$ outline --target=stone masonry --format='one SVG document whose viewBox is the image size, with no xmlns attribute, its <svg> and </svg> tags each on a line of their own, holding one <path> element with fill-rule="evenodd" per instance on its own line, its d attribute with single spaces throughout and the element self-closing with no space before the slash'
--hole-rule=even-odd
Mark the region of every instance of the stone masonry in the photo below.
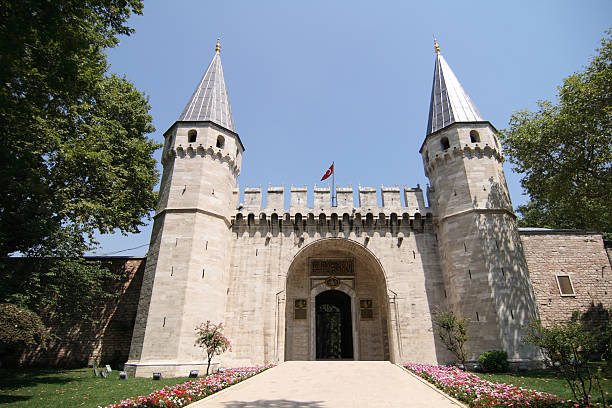
<svg viewBox="0 0 612 408">
<path fill-rule="evenodd" d="M 260 364 L 290 360 L 345 359 L 401 362 L 448 363 L 454 360 L 434 334 L 433 317 L 437 309 L 450 310 L 469 319 L 468 359 L 473 360 L 486 350 L 505 349 L 512 364 L 538 363 L 539 351 L 521 342 L 524 325 L 539 316 L 536 300 L 542 304 L 541 287 L 534 291 L 533 281 L 550 286 L 550 277 L 537 269 L 532 282 L 528 265 L 538 263 L 524 251 L 503 172 L 503 154 L 492 123 L 484 120 L 437 48 L 427 132 L 420 152 L 430 185 L 425 194 L 420 187 L 338 187 L 334 202 L 329 187 L 314 186 L 311 207 L 307 187 L 290 187 L 289 208 L 285 208 L 285 187 L 268 186 L 266 203 L 261 187 L 239 190 L 237 182 L 245 149 L 235 129 L 220 58 L 219 42 L 212 61 L 178 120 L 167 130 L 162 155 L 163 172 L 158 203 L 126 371 L 139 377 L 160 371 L 164 376 L 181 376 L 204 366 L 202 351 L 194 347 L 194 327 L 204 321 L 223 322 L 234 349 L 218 358 L 217 363 L 228 366 Z M 584 288 L 576 286 L 577 291 L 577 307 L 584 307 Z"/>
<path fill-rule="evenodd" d="M 596 233 L 566 230 L 553 230 L 521 229 L 521 237 L 542 322 L 548 324 L 566 321 L 572 317 L 572 313 L 577 310 L 586 312 L 601 305 L 605 309 L 612 309 L 612 269 L 604 247 L 602 236 Z M 574 290 L 574 295 L 562 295 L 557 280 L 558 275 L 569 276 Z"/>
</svg>

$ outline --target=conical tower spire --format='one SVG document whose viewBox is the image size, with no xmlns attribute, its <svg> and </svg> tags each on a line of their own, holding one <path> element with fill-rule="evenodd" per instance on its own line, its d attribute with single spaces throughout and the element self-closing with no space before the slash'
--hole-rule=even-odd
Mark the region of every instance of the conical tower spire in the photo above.
<svg viewBox="0 0 612 408">
<path fill-rule="evenodd" d="M 434 38 L 434 43 L 436 54 L 435 68 L 428 121 L 427 130 L 426 134 L 428 135 L 437 131 L 453 123 L 460 122 L 475 122 L 484 121 L 474 104 L 461 85 L 451 69 L 441 54 L 439 46 Z"/>
<path fill-rule="evenodd" d="M 179 121 L 211 121 L 235 133 L 235 127 L 231 109 L 220 56 L 220 39 L 218 39 L 215 49 L 215 54 L 205 73 L 179 118 Z"/>
</svg>

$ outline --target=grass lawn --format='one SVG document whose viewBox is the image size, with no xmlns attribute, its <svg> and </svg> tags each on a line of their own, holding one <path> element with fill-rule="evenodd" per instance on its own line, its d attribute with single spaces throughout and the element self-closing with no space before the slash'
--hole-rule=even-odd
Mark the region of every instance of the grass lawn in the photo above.
<svg viewBox="0 0 612 408">
<path fill-rule="evenodd" d="M 119 380 L 117 371 L 110 372 L 108 378 L 94 377 L 92 368 L 67 370 L 55 369 L 0 369 L 0 405 L 7 408 L 36 407 L 94 407 L 107 405 L 125 398 L 148 394 L 153 391 L 167 385 L 174 385 L 188 381 L 188 378 L 175 378 L 156 380 L 145 378 L 130 378 L 126 380 Z"/>
<path fill-rule="evenodd" d="M 476 373 L 482 378 L 494 382 L 506 383 L 525 388 L 554 394 L 566 399 L 574 399 L 573 395 L 565 379 L 552 370 L 533 370 L 528 372 L 495 374 L 491 373 Z M 605 378 L 600 380 L 607 402 L 610 403 L 612 398 L 612 373 L 608 372 L 603 374 Z M 599 390 L 594 383 L 590 394 L 594 397 L 593 402 L 601 402 L 601 398 Z"/>
</svg>

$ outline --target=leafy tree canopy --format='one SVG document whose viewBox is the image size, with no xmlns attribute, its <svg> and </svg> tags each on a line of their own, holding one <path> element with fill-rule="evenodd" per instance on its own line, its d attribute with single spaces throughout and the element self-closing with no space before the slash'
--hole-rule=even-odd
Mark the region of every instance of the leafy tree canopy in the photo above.
<svg viewBox="0 0 612 408">
<path fill-rule="evenodd" d="M 520 111 L 512 115 L 508 128 L 500 132 L 506 153 L 515 170 L 524 174 L 521 184 L 530 196 L 531 202 L 517 209 L 523 216 L 521 224 L 525 226 L 589 229 L 611 234 L 612 228 L 612 30 L 601 40 L 601 47 L 585 69 L 565 78 L 558 90 L 558 104 L 542 100 L 536 112 Z"/>
<path fill-rule="evenodd" d="M 66 245 L 57 245 L 60 236 L 75 244 L 68 252 L 79 255 L 91 240 L 95 229 L 106 232 L 118 229 L 123 232 L 136 232 L 154 206 L 156 197 L 153 190 L 158 178 L 152 154 L 159 146 L 145 136 L 154 130 L 146 97 L 124 78 L 106 74 L 108 66 L 104 49 L 118 45 L 118 35 L 128 35 L 133 31 L 125 24 L 131 13 L 142 14 L 142 0 L 0 0 L 0 110 L 0 182 L 4 188 L 0 199 L 0 257 L 18 251 L 30 255 L 66 255 Z"/>
</svg>

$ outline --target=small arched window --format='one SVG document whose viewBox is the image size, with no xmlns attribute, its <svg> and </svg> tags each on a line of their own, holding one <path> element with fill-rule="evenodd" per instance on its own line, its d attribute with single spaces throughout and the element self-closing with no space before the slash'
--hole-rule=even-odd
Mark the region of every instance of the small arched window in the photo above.
<svg viewBox="0 0 612 408">
<path fill-rule="evenodd" d="M 222 149 L 224 148 L 225 140 L 223 136 L 219 135 L 217 139 L 216 146 L 218 148 Z"/>
<path fill-rule="evenodd" d="M 450 145 L 449 139 L 446 137 L 442 137 L 442 139 L 440 141 L 442 149 L 445 150 L 449 149 Z"/>
<path fill-rule="evenodd" d="M 239 149 L 236 149 L 236 157 L 238 157 L 239 153 Z"/>
<path fill-rule="evenodd" d="M 188 131 L 188 143 L 195 143 L 197 138 L 197 131 L 194 129 L 192 129 Z"/>
<path fill-rule="evenodd" d="M 476 143 L 480 142 L 480 138 L 479 133 L 475 130 L 471 130 L 470 133 L 470 139 L 472 143 Z"/>
</svg>

